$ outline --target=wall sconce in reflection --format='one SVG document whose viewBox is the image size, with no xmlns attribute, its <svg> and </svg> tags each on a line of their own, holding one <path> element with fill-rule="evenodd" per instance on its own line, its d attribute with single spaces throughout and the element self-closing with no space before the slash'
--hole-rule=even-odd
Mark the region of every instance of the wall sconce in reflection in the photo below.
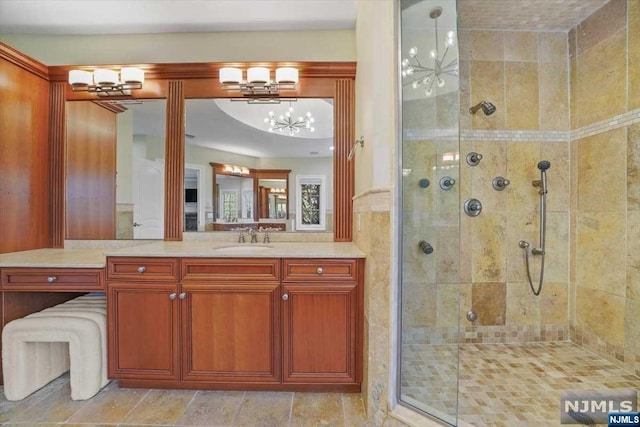
<svg viewBox="0 0 640 427">
<path fill-rule="evenodd" d="M 224 165 L 224 172 L 226 172 L 235 175 L 246 175 L 250 174 L 250 170 L 248 169 L 249 168 L 232 165 Z"/>
</svg>

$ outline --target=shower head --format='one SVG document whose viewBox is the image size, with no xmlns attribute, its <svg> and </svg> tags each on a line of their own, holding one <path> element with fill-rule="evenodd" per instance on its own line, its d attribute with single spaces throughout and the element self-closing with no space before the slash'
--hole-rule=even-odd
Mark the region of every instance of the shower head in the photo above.
<svg viewBox="0 0 640 427">
<path fill-rule="evenodd" d="M 489 102 L 482 100 L 482 101 L 469 109 L 470 114 L 475 114 L 479 109 L 483 109 L 482 110 L 486 116 L 493 114 L 496 110 L 496 109 L 495 105 Z"/>
<path fill-rule="evenodd" d="M 541 160 L 537 165 L 537 166 L 541 171 L 545 171 L 549 169 L 551 165 L 549 161 L 545 160 Z"/>
</svg>

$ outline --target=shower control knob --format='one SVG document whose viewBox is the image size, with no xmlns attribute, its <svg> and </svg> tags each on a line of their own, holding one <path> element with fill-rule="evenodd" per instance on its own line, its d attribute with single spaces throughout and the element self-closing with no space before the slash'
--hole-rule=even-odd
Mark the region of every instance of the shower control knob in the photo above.
<svg viewBox="0 0 640 427">
<path fill-rule="evenodd" d="M 467 163 L 471 166 L 475 166 L 479 164 L 483 157 L 482 154 L 481 154 L 474 152 L 470 152 L 466 157 L 466 159 Z"/>
<path fill-rule="evenodd" d="M 510 184 L 510 180 L 507 179 L 501 176 L 498 176 L 493 179 L 492 184 L 493 188 L 498 191 L 502 191 Z"/>
<path fill-rule="evenodd" d="M 452 189 L 455 184 L 456 180 L 449 176 L 445 176 L 440 179 L 439 184 L 441 189 L 447 191 L 451 189 Z"/>
<path fill-rule="evenodd" d="M 420 240 L 418 244 L 419 248 L 427 255 L 433 253 L 434 250 L 432 246 L 427 242 L 423 240 Z"/>
<path fill-rule="evenodd" d="M 469 216 L 473 217 L 477 216 L 481 213 L 482 209 L 482 205 L 480 201 L 476 199 L 467 199 L 464 204 L 464 212 Z"/>
</svg>

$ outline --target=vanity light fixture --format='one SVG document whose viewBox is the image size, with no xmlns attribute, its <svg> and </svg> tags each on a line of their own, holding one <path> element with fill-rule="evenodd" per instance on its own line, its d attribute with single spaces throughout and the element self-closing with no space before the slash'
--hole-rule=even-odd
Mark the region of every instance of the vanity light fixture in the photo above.
<svg viewBox="0 0 640 427">
<path fill-rule="evenodd" d="M 283 194 L 287 191 L 283 188 L 270 188 L 270 192 L 272 193 L 276 193 Z"/>
<path fill-rule="evenodd" d="M 403 86 L 411 85 L 415 89 L 425 86 L 424 93 L 428 98 L 433 95 L 434 85 L 441 88 L 445 85 L 444 75 L 454 76 L 458 76 L 458 59 L 454 58 L 446 64 L 445 62 L 450 49 L 455 43 L 455 31 L 448 31 L 446 37 L 444 44 L 444 52 L 440 55 L 439 47 L 438 28 L 437 19 L 442 15 L 442 8 L 438 6 L 430 10 L 429 17 L 434 20 L 435 34 L 435 48 L 429 52 L 430 60 L 434 61 L 432 67 L 423 64 L 418 57 L 418 50 L 415 46 L 410 48 L 408 54 L 409 58 L 402 59 L 402 69 L 401 74 L 404 81 Z"/>
<path fill-rule="evenodd" d="M 271 72 L 269 68 L 263 67 L 252 67 L 247 69 L 246 74 L 246 80 L 243 80 L 243 70 L 232 67 L 224 67 L 219 70 L 219 80 L 222 85 L 223 90 L 234 91 L 240 92 L 244 98 L 232 100 L 242 100 L 251 103 L 280 103 L 280 90 L 295 90 L 299 79 L 298 69 L 293 67 L 280 67 L 275 70 L 275 79 L 271 80 Z"/>
<path fill-rule="evenodd" d="M 84 70 L 69 70 L 68 82 L 71 86 L 73 91 L 86 91 L 91 93 L 95 93 L 99 96 L 118 96 L 131 95 L 130 90 L 141 89 L 144 82 L 144 70 L 134 67 L 122 67 L 119 72 L 114 70 L 98 68 L 92 72 Z"/>
<path fill-rule="evenodd" d="M 235 175 L 246 175 L 250 174 L 250 170 L 246 167 L 243 167 L 234 165 L 224 165 L 224 167 L 223 171 L 230 174 Z"/>
<path fill-rule="evenodd" d="M 274 112 L 271 110 L 263 121 L 269 125 L 269 132 L 278 131 L 282 133 L 286 133 L 290 136 L 293 136 L 302 129 L 308 130 L 310 132 L 314 132 L 315 128 L 311 125 L 316 121 L 311 112 L 307 112 L 304 116 L 298 116 L 297 118 L 293 116 L 294 109 L 290 105 L 287 112 L 276 117 Z"/>
</svg>

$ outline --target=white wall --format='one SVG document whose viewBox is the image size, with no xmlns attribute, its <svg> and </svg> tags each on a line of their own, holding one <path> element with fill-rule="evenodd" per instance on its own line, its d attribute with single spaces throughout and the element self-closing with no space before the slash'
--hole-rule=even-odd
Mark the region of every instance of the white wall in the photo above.
<svg viewBox="0 0 640 427">
<path fill-rule="evenodd" d="M 132 171 L 133 149 L 133 115 L 132 111 L 128 110 L 117 115 L 117 163 L 116 186 L 116 203 L 133 203 L 132 194 Z"/>
<path fill-rule="evenodd" d="M 81 65 L 203 62 L 270 61 L 354 61 L 356 57 L 355 34 L 353 30 L 329 30 L 323 31 L 226 32 L 200 33 L 139 34 L 133 35 L 21 35 L 1 34 L 0 40 L 47 65 Z"/>
<path fill-rule="evenodd" d="M 363 148 L 358 147 L 355 154 L 356 168 L 355 191 L 356 195 L 372 188 L 392 186 L 393 178 L 397 114 L 395 93 L 397 89 L 395 77 L 397 64 L 394 41 L 394 9 L 392 0 L 368 1 L 360 0 L 357 5 L 356 41 L 357 49 L 356 102 L 355 138 L 364 136 L 365 144 Z"/>
</svg>

